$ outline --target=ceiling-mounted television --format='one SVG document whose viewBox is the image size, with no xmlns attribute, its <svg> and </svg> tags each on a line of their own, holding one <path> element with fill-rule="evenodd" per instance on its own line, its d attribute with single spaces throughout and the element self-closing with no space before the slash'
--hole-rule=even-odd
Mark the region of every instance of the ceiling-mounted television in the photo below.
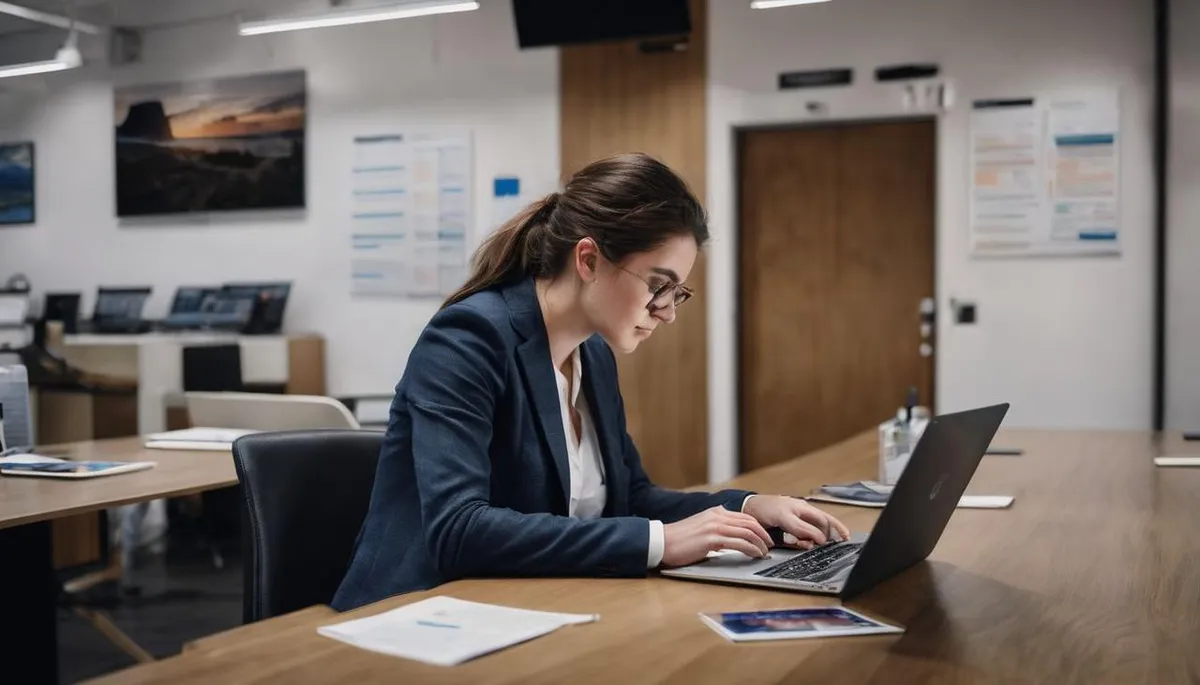
<svg viewBox="0 0 1200 685">
<path fill-rule="evenodd" d="M 659 36 L 676 36 L 689 34 L 691 30 L 688 0 L 512 0 L 519 47 L 524 48 L 574 44 Z"/>
</svg>

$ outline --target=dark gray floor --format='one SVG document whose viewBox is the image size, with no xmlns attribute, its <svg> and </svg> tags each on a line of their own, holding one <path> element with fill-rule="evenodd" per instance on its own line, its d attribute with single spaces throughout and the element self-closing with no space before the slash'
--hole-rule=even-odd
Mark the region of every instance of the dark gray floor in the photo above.
<svg viewBox="0 0 1200 685">
<path fill-rule="evenodd" d="M 141 586 L 141 596 L 121 596 L 115 587 L 99 587 L 87 594 L 90 603 L 106 612 L 121 629 L 157 659 L 178 654 L 185 643 L 241 624 L 242 566 L 237 556 L 226 556 L 224 568 L 216 569 L 208 556 L 196 554 L 184 555 L 175 554 L 148 557 L 141 562 L 135 576 Z M 87 622 L 69 609 L 60 608 L 58 613 L 60 682 L 73 683 L 134 665 L 135 661 L 110 642 Z"/>
</svg>

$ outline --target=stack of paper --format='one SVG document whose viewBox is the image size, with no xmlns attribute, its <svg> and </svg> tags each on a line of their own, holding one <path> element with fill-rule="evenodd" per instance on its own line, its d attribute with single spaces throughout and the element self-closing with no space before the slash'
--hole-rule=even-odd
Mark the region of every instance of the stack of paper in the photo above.
<svg viewBox="0 0 1200 685">
<path fill-rule="evenodd" d="M 258 431 L 246 429 L 231 429 L 200 427 L 152 434 L 145 436 L 145 447 L 152 449 L 217 451 L 231 451 L 233 442 L 240 438 Z"/>
<path fill-rule="evenodd" d="M 442 666 L 455 665 L 485 654 L 547 634 L 567 625 L 587 623 L 599 620 L 596 614 L 570 614 L 533 611 L 472 602 L 444 596 L 428 599 L 373 616 L 318 628 L 319 634 L 368 650 Z"/>
</svg>

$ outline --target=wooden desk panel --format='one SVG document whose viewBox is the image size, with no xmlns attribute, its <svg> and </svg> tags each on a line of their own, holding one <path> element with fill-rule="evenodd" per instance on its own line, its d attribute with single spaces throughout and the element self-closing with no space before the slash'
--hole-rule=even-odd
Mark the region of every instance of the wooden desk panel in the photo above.
<svg viewBox="0 0 1200 685">
<path fill-rule="evenodd" d="M 1150 460 L 1159 453 L 1188 451 L 1177 437 L 1161 439 L 1142 433 L 1073 433 L 1005 432 L 996 443 L 1026 448 L 1025 457 L 986 457 L 969 491 L 979 494 L 1013 494 L 1017 500 L 1009 510 L 959 510 L 930 559 L 848 604 L 860 610 L 907 626 L 905 635 L 739 645 L 729 643 L 701 623 L 697 612 L 750 610 L 835 604 L 835 599 L 781 591 L 706 584 L 655 577 L 644 580 L 558 579 L 467 580 L 388 600 L 338 617 L 296 614 L 246 628 L 245 639 L 123 671 L 96 683 L 215 682 L 628 683 L 819 683 L 1180 683 L 1194 681 L 1200 668 L 1200 538 L 1193 530 L 1200 517 L 1200 469 L 1156 469 Z M 599 623 L 573 627 L 454 668 L 434 667 L 358 650 L 315 634 L 316 626 L 380 612 L 437 594 L 543 610 L 601 613 Z M 872 477 L 875 466 L 874 437 L 862 436 L 836 447 L 736 479 L 737 486 L 799 494 L 820 483 Z M 867 509 L 830 506 L 855 530 L 868 529 L 878 512 Z"/>
<path fill-rule="evenodd" d="M 316 605 L 278 617 L 271 621 L 264 621 L 241 626 L 195 640 L 184 645 L 183 652 L 187 653 L 204 651 L 213 652 L 231 648 L 243 648 L 251 642 L 261 644 L 273 641 L 279 631 L 294 626 L 311 626 L 315 620 L 319 625 L 337 622 L 338 613 L 328 606 Z"/>
<path fill-rule="evenodd" d="M 56 456 L 61 452 L 76 460 L 150 461 L 158 462 L 154 468 L 143 471 L 93 479 L 67 480 L 33 477 L 0 477 L 0 528 L 53 519 L 139 501 L 178 496 L 236 484 L 237 480 L 231 454 L 227 452 L 158 450 L 144 449 L 141 438 L 135 437 L 60 445 L 50 451 Z"/>
</svg>

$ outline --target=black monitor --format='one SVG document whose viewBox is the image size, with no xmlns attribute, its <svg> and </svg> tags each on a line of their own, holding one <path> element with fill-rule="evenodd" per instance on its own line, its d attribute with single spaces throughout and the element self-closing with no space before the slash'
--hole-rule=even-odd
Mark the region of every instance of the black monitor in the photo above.
<svg viewBox="0 0 1200 685">
<path fill-rule="evenodd" d="M 63 334 L 73 334 L 77 332 L 81 297 L 81 293 L 46 293 L 45 298 L 44 309 L 41 318 L 42 322 L 51 321 L 57 321 L 62 322 Z"/>
<path fill-rule="evenodd" d="M 152 291 L 151 287 L 130 287 L 126 288 L 100 287 L 98 293 L 93 315 L 93 321 L 141 321 L 143 308 Z"/>
<path fill-rule="evenodd" d="M 197 314 L 205 311 L 213 306 L 213 301 L 220 289 L 216 287 L 200 287 L 184 286 L 176 289 L 169 316 Z"/>
<path fill-rule="evenodd" d="M 512 0 L 519 47 L 524 48 L 618 40 L 657 36 L 682 36 L 690 33 L 691 25 L 688 0 Z"/>
<path fill-rule="evenodd" d="M 218 301 L 220 288 L 203 286 L 183 286 L 176 289 L 169 315 L 161 324 L 163 328 L 170 330 L 184 330 L 214 327 L 236 330 L 240 330 L 241 322 L 218 321 L 211 315 L 219 309 Z"/>
<path fill-rule="evenodd" d="M 243 331 L 252 334 L 275 334 L 281 332 L 291 285 L 290 282 L 270 282 L 266 283 L 231 283 L 223 285 L 219 296 L 223 301 L 240 302 L 248 299 L 252 304 L 252 311 L 249 322 Z"/>
</svg>

